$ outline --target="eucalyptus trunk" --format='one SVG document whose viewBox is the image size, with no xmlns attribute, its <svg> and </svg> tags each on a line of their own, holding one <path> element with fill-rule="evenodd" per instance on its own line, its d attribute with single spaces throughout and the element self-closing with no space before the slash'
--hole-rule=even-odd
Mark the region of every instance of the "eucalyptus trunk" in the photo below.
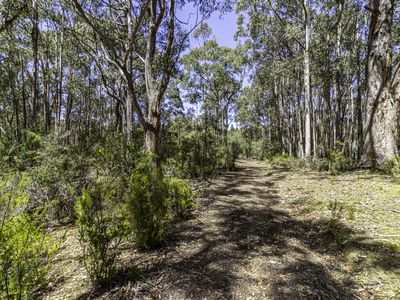
<svg viewBox="0 0 400 300">
<path fill-rule="evenodd" d="M 304 61 L 304 101 L 305 123 L 305 156 L 308 160 L 311 156 L 312 143 L 311 130 L 311 84 L 310 61 L 310 52 L 309 48 L 311 37 L 311 22 L 310 9 L 309 5 L 308 0 L 303 1 L 305 28 L 305 38 Z"/>
<path fill-rule="evenodd" d="M 392 29 L 394 5 L 394 0 L 371 0 L 369 8 L 371 15 L 368 45 L 367 80 L 367 121 L 365 125 L 365 139 L 364 158 L 365 162 L 374 166 L 382 164 L 386 160 L 393 158 L 398 154 L 396 141 L 397 135 L 397 104 L 395 98 L 396 94 L 393 89 L 392 82 Z"/>
</svg>

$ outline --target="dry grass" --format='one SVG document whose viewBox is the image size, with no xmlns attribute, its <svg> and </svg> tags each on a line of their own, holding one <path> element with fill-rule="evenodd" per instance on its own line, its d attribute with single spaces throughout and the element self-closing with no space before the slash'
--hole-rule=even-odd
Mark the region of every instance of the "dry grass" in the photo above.
<svg viewBox="0 0 400 300">
<path fill-rule="evenodd" d="M 383 299 L 399 296 L 400 267 L 399 228 L 400 186 L 387 177 L 361 172 L 357 172 L 336 176 L 320 173 L 273 169 L 269 166 L 255 161 L 243 160 L 238 163 L 238 170 L 216 178 L 210 186 L 205 186 L 206 192 L 202 196 L 196 218 L 185 222 L 173 224 L 165 244 L 162 248 L 143 253 L 132 250 L 129 244 L 124 245 L 120 262 L 120 275 L 108 290 L 92 288 L 78 260 L 80 250 L 75 230 L 70 228 L 63 248 L 53 265 L 53 284 L 44 298 L 49 299 L 257 299 Z M 328 208 L 330 203 L 335 200 L 342 205 L 343 211 L 333 227 L 329 222 L 333 214 Z M 138 269 L 141 273 L 139 281 L 132 281 L 130 274 Z M 54 233 L 59 235 L 63 234 L 64 229 Z"/>
<path fill-rule="evenodd" d="M 305 219 L 329 221 L 332 217 L 332 212 L 329 208 L 329 204 L 336 201 L 342 205 L 343 211 L 340 220 L 342 227 L 336 230 L 332 229 L 334 235 L 337 235 L 338 245 L 334 245 L 340 250 L 334 271 L 338 276 L 353 278 L 371 299 L 384 299 L 400 297 L 400 184 L 390 177 L 371 173 L 366 171 L 359 171 L 333 176 L 327 173 L 298 171 L 287 173 L 285 179 L 279 183 L 280 196 L 286 199 L 302 210 Z"/>
</svg>

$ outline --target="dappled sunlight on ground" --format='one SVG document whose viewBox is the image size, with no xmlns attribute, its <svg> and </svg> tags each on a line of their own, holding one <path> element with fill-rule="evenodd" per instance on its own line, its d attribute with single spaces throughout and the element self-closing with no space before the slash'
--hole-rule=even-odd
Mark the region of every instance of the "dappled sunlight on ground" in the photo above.
<svg viewBox="0 0 400 300">
<path fill-rule="evenodd" d="M 356 181 L 349 174 L 332 178 L 328 174 L 295 172 L 269 168 L 268 166 L 252 160 L 240 160 L 236 171 L 225 174 L 216 179 L 209 188 L 207 201 L 203 201 L 196 218 L 174 225 L 163 248 L 139 254 L 126 246 L 121 259 L 121 275 L 110 290 L 90 290 L 86 288 L 64 291 L 63 281 L 53 288 L 67 299 L 85 299 L 89 298 L 112 299 L 156 298 L 163 299 L 372 299 L 377 292 L 359 275 L 378 270 L 386 273 L 387 286 L 379 286 L 387 297 L 396 282 L 390 279 L 398 274 L 400 265 L 396 258 L 400 251 L 393 248 L 389 249 L 383 241 L 371 238 L 371 232 L 362 232 L 363 226 L 367 226 L 362 216 L 369 213 L 355 202 L 355 220 L 349 221 L 345 218 L 339 220 L 340 236 L 327 225 L 329 198 L 335 198 L 332 193 L 338 195 L 337 200 L 346 201 L 359 194 L 349 194 L 341 184 L 346 181 L 350 185 L 360 185 L 359 190 L 367 193 L 364 186 L 372 181 L 359 174 Z M 391 191 L 385 178 L 379 176 L 373 180 L 383 191 Z M 141 270 L 141 280 L 131 283 L 128 274 L 134 270 L 136 265 Z M 378 207 L 368 202 L 363 202 L 364 206 Z M 68 287 L 74 286 L 68 278 Z M 57 299 L 51 296 L 54 292 L 47 299 Z"/>
</svg>

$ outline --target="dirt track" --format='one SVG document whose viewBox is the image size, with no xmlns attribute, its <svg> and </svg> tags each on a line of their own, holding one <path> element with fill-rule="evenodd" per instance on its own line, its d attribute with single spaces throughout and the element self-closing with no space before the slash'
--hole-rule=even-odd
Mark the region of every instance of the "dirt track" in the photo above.
<svg viewBox="0 0 400 300">
<path fill-rule="evenodd" d="M 350 279 L 344 284 L 332 277 L 330 270 L 329 257 L 322 254 L 326 249 L 315 240 L 319 224 L 314 224 L 298 219 L 292 205 L 278 196 L 278 183 L 286 178 L 285 171 L 276 170 L 268 174 L 264 165 L 252 160 L 240 160 L 237 165 L 237 171 L 224 174 L 210 186 L 209 205 L 204 207 L 197 218 L 187 223 L 178 225 L 169 237 L 167 247 L 162 250 L 164 259 L 158 260 L 159 253 L 154 253 L 155 258 L 147 258 L 139 266 L 144 272 L 144 277 L 153 287 L 151 297 L 174 299 L 337 299 L 355 298 L 352 292 L 352 283 Z M 145 291 L 139 287 L 132 290 L 132 297 L 141 297 Z"/>
<path fill-rule="evenodd" d="M 91 291 L 86 287 L 82 287 L 82 291 L 73 290 L 62 292 L 63 287 L 56 293 L 66 299 L 85 299 L 89 298 L 112 299 L 298 299 L 360 299 L 356 292 L 356 286 L 350 277 L 343 279 L 334 278 L 332 270 L 335 254 L 320 238 L 321 225 L 305 219 L 290 200 L 280 197 L 280 184 L 289 173 L 284 170 L 267 171 L 265 165 L 251 160 L 240 160 L 237 165 L 237 171 L 224 174 L 213 182 L 196 218 L 176 225 L 168 236 L 166 244 L 163 248 L 145 253 L 139 253 L 126 250 L 122 257 L 123 275 L 131 272 L 129 265 L 138 266 L 141 271 L 141 280 L 135 283 L 124 280 L 115 283 L 114 287 L 105 291 Z M 62 299 L 54 295 L 49 295 L 46 299 Z"/>
</svg>

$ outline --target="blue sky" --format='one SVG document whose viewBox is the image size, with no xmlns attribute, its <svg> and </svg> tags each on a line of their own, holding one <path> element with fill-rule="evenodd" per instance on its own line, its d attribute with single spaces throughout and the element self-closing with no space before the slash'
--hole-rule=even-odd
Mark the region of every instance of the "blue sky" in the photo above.
<svg viewBox="0 0 400 300">
<path fill-rule="evenodd" d="M 212 28 L 213 34 L 217 40 L 220 45 L 231 47 L 235 47 L 236 43 L 233 38 L 236 31 L 237 25 L 236 26 L 237 15 L 233 12 L 227 13 L 226 15 L 220 16 L 219 12 L 215 12 L 207 22 L 210 27 Z"/>
<path fill-rule="evenodd" d="M 206 21 L 212 30 L 212 34 L 216 39 L 220 45 L 231 47 L 235 47 L 236 43 L 233 38 L 234 34 L 235 34 L 237 25 L 236 24 L 237 16 L 234 12 L 230 12 L 222 15 L 218 12 L 214 12 L 208 20 Z M 193 25 L 195 21 L 195 8 L 188 3 L 183 9 L 177 12 L 177 16 L 181 21 L 185 22 L 189 21 L 190 25 L 188 27 Z"/>
</svg>

